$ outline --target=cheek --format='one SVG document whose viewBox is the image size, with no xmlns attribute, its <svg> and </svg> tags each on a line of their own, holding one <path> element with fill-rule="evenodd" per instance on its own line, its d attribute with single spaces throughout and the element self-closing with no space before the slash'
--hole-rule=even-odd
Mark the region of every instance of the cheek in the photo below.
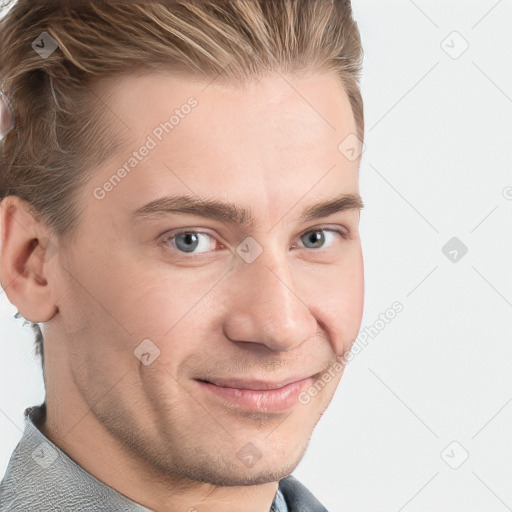
<svg viewBox="0 0 512 512">
<path fill-rule="evenodd" d="M 118 304 L 119 316 L 125 319 L 125 324 L 130 332 L 134 347 L 144 339 L 149 339 L 160 349 L 159 362 L 175 370 L 181 358 L 196 350 L 212 330 L 215 311 L 219 308 L 219 303 L 212 304 L 212 288 L 219 279 L 219 275 L 202 269 L 161 269 L 156 271 L 143 265 L 137 276 L 133 274 L 128 293 Z"/>
<path fill-rule="evenodd" d="M 363 313 L 364 297 L 364 267 L 361 248 L 359 246 L 359 249 L 351 270 L 347 276 L 347 296 L 346 306 L 350 314 L 350 318 L 353 318 L 356 325 L 357 332 L 354 335 L 354 339 L 358 331 L 359 331 Z"/>
<path fill-rule="evenodd" d="M 361 326 L 364 301 L 364 270 L 361 249 L 359 248 L 348 258 L 340 264 L 336 271 L 328 270 L 323 278 L 324 285 L 316 309 L 316 315 L 326 327 L 336 355 L 341 355 L 350 348 L 356 338 Z"/>
</svg>

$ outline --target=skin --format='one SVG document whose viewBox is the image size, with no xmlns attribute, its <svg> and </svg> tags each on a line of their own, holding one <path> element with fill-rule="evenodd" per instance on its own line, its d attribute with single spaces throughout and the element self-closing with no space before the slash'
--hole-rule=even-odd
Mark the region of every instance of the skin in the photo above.
<svg viewBox="0 0 512 512">
<path fill-rule="evenodd" d="M 356 129 L 348 99 L 333 74 L 319 73 L 300 80 L 275 73 L 246 85 L 198 82 L 187 76 L 155 73 L 126 76 L 100 84 L 102 96 L 116 115 L 111 121 L 124 137 L 123 147 L 99 168 L 94 169 L 78 200 L 84 207 L 76 239 L 56 238 L 50 229 L 31 216 L 24 201 L 9 195 L 0 207 L 2 226 L 1 280 L 8 298 L 26 319 L 43 323 L 48 416 L 40 430 L 92 475 L 137 502 L 155 511 L 237 511 L 268 512 L 281 479 L 293 471 L 303 456 L 314 428 L 331 400 L 342 375 L 340 370 L 307 405 L 298 403 L 285 412 L 243 411 L 223 404 L 202 390 L 195 379 L 235 377 L 282 381 L 293 375 L 310 376 L 326 370 L 350 348 L 360 329 L 363 306 L 363 262 L 359 232 L 360 209 L 341 211 L 319 220 L 300 222 L 301 209 L 339 193 L 358 193 L 358 161 L 349 161 L 338 150 L 339 143 Z M 256 222 L 253 229 L 188 214 L 134 222 L 130 212 L 165 194 L 199 195 L 237 202 L 251 210 Z M 199 103 L 102 201 L 92 195 L 143 143 L 149 133 L 192 95 Z M 204 232 L 196 258 L 174 246 L 169 238 L 178 227 Z M 326 248 L 307 248 L 306 231 L 327 225 L 329 230 L 350 230 L 350 240 L 333 231 L 324 231 Z M 254 238 L 264 251 L 253 263 L 246 263 L 235 250 L 248 235 Z M 151 339 L 161 352 L 147 367 L 133 353 L 143 339 Z M 262 456 L 251 468 L 241 463 L 236 453 L 251 441 Z M 130 128 L 121 130 L 119 118 Z"/>
</svg>

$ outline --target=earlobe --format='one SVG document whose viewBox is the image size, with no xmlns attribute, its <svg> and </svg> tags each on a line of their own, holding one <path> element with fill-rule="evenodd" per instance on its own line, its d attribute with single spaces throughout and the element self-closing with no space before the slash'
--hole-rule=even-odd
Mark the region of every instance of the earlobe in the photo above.
<svg viewBox="0 0 512 512">
<path fill-rule="evenodd" d="M 0 282 L 10 302 L 17 307 L 19 312 L 25 319 L 35 323 L 44 322 L 52 318 L 58 309 L 53 301 L 53 291 L 49 272 L 51 260 L 56 251 L 56 244 L 51 240 L 50 230 L 34 217 L 27 202 L 16 196 L 7 196 L 0 203 L 0 227 L 1 239 L 0 256 Z"/>
</svg>

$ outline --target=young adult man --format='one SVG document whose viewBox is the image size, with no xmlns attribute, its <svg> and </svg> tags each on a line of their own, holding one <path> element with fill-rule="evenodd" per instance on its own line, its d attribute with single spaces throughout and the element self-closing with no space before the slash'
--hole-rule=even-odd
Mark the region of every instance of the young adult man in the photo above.
<svg viewBox="0 0 512 512">
<path fill-rule="evenodd" d="M 133 2 L 101 1 L 72 2 L 17 0 L 1 23 L 3 112 L 13 114 L 14 123 L 4 135 L 1 151 L 1 284 L 23 318 L 42 327 L 46 399 L 41 406 L 27 409 L 25 432 L 12 457 L 0 489 L 1 510 L 262 511 L 322 511 L 326 508 L 291 474 L 304 455 L 312 431 L 331 400 L 344 370 L 339 361 L 349 350 L 360 328 L 363 302 L 363 263 L 358 227 L 362 203 L 358 190 L 358 166 L 364 126 L 362 104 L 357 82 L 362 50 L 348 0 L 231 0 Z"/>
</svg>

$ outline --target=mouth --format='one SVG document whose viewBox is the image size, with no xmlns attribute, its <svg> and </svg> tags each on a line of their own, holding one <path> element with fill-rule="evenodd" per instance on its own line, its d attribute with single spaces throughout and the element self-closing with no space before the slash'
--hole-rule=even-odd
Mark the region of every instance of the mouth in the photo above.
<svg viewBox="0 0 512 512">
<path fill-rule="evenodd" d="M 301 392 L 314 382 L 315 375 L 308 377 L 299 377 L 276 383 L 258 380 L 249 381 L 236 379 L 209 381 L 196 379 L 201 390 L 211 398 L 225 405 L 240 409 L 264 412 L 282 412 L 289 409 L 298 404 L 298 397 Z"/>
</svg>

